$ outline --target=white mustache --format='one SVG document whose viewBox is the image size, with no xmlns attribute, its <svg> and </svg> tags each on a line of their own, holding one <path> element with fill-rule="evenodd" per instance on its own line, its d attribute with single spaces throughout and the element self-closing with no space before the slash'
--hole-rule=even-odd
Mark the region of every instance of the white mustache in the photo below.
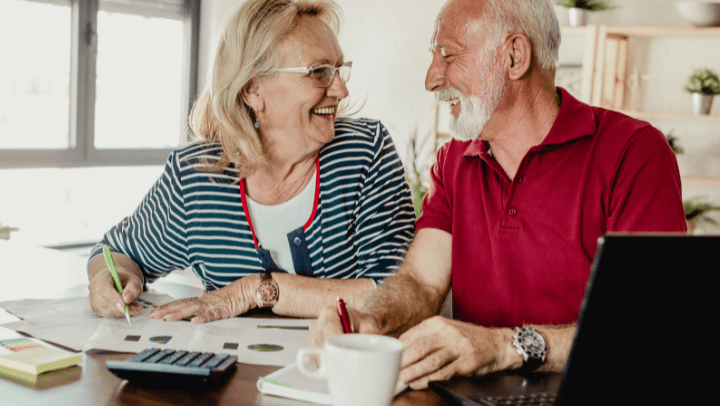
<svg viewBox="0 0 720 406">
<path fill-rule="evenodd" d="M 435 92 L 435 97 L 437 101 L 445 102 L 450 100 L 459 99 L 463 97 L 462 93 L 457 89 L 453 87 L 445 87 Z"/>
</svg>

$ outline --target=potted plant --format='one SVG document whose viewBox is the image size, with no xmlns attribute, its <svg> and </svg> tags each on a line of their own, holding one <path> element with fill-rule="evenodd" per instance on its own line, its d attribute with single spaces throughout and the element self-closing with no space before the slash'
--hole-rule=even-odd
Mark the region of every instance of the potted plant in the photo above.
<svg viewBox="0 0 720 406">
<path fill-rule="evenodd" d="M 673 133 L 666 134 L 666 138 L 674 154 L 677 155 L 682 154 L 685 150 L 679 145 L 677 137 L 672 134 Z"/>
<path fill-rule="evenodd" d="M 698 224 L 707 223 L 718 225 L 717 221 L 710 217 L 709 217 L 708 213 L 712 211 L 720 210 L 720 206 L 715 206 L 705 200 L 705 197 L 694 197 L 683 201 L 683 205 L 687 226 L 687 230 L 688 234 L 693 234 Z M 681 154 L 684 152 L 683 148 L 679 145 L 677 137 L 670 133 L 665 136 L 673 152 L 677 155 Z"/>
<path fill-rule="evenodd" d="M 2 239 L 9 240 L 10 237 L 10 233 L 15 231 L 19 231 L 19 229 L 15 227 L 5 226 L 0 223 L 0 239 Z"/>
<path fill-rule="evenodd" d="M 718 225 L 718 221 L 708 216 L 708 212 L 720 210 L 720 206 L 713 205 L 705 200 L 705 197 L 696 197 L 684 200 L 683 204 L 688 230 L 688 234 L 693 234 L 695 229 L 698 224 L 707 223 Z"/>
<path fill-rule="evenodd" d="M 406 174 L 406 178 L 411 190 L 411 195 L 416 216 L 417 219 L 422 212 L 422 201 L 429 189 L 421 182 L 421 177 L 420 173 L 422 164 L 417 161 L 421 161 L 421 157 L 419 157 L 417 141 L 417 135 L 412 135 L 408 147 L 408 163 L 405 167 Z"/>
<path fill-rule="evenodd" d="M 720 94 L 720 79 L 717 74 L 709 69 L 702 69 L 694 72 L 690 78 L 686 90 L 692 94 L 693 102 L 693 114 L 698 115 L 709 115 L 714 95 Z"/>
<path fill-rule="evenodd" d="M 586 24 L 587 14 L 588 11 L 599 11 L 611 9 L 615 7 L 607 0 L 556 0 L 556 4 L 568 8 L 569 14 L 569 21 L 571 26 L 574 27 L 584 26 Z"/>
</svg>

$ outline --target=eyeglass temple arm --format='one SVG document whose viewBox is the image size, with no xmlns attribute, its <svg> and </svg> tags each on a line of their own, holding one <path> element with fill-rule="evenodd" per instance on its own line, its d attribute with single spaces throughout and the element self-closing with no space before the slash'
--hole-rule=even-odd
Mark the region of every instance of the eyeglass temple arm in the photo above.
<svg viewBox="0 0 720 406">
<path fill-rule="evenodd" d="M 296 73 L 304 73 L 309 74 L 310 72 L 313 68 L 277 68 L 279 69 L 274 69 L 273 71 L 289 72 Z"/>
</svg>

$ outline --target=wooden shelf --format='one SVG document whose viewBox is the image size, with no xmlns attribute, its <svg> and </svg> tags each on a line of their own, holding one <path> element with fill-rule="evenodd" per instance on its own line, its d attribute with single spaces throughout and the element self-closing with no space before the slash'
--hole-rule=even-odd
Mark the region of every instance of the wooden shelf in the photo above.
<svg viewBox="0 0 720 406">
<path fill-rule="evenodd" d="M 715 121 L 720 122 L 720 116 L 716 115 L 698 115 L 678 113 L 647 112 L 647 111 L 620 110 L 620 112 L 639 119 L 672 119 L 689 120 L 708 121 L 710 122 Z"/>
<path fill-rule="evenodd" d="M 720 27 L 704 28 L 682 27 L 615 27 L 607 26 L 605 29 L 607 34 L 626 37 L 644 37 L 648 38 L 661 37 L 720 37 Z"/>
<path fill-rule="evenodd" d="M 623 27 L 599 25 L 590 25 L 582 27 L 562 27 L 562 35 L 586 35 L 586 50 L 583 64 L 582 93 L 582 100 L 593 105 L 620 111 L 637 118 L 650 118 L 692 120 L 711 122 L 720 121 L 719 116 L 699 116 L 688 114 L 632 111 L 633 107 L 638 109 L 639 87 L 642 78 L 639 72 L 631 72 L 628 65 L 630 48 L 629 43 L 630 38 L 720 38 L 720 27 L 701 28 L 689 27 Z M 630 89 L 630 101 L 625 101 L 626 89 Z"/>
<path fill-rule="evenodd" d="M 720 182 L 719 180 L 703 178 L 687 177 L 681 177 L 681 181 L 683 185 L 692 185 L 701 186 L 716 187 L 720 188 Z"/>
<path fill-rule="evenodd" d="M 720 37 L 720 27 L 705 27 L 701 28 L 689 27 L 644 27 L 634 26 L 630 27 L 610 26 L 601 26 L 607 34 L 628 37 L 644 37 L 648 38 L 659 37 Z M 561 34 L 564 36 L 582 36 L 588 33 L 594 33 L 598 26 L 594 25 L 587 25 L 580 27 L 568 27 L 570 26 L 561 27 Z"/>
</svg>

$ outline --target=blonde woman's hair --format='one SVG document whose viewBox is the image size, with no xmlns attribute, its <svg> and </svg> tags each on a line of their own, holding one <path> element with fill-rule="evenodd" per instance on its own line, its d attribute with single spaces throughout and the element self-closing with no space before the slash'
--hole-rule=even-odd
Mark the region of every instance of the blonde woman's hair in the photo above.
<svg viewBox="0 0 720 406">
<path fill-rule="evenodd" d="M 337 36 L 339 30 L 341 9 L 333 0 L 247 0 L 228 20 L 219 39 L 212 74 L 212 79 L 195 102 L 190 114 L 190 126 L 195 140 L 206 142 L 220 142 L 223 152 L 218 162 L 208 167 L 207 170 L 220 172 L 231 166 L 237 168 L 240 180 L 250 175 L 266 162 L 258 130 L 254 127 L 255 114 L 252 108 L 245 103 L 242 97 L 242 90 L 252 79 L 269 75 L 272 69 L 279 67 L 278 45 L 297 25 L 300 18 L 304 16 L 318 18 L 328 25 Z"/>
</svg>

